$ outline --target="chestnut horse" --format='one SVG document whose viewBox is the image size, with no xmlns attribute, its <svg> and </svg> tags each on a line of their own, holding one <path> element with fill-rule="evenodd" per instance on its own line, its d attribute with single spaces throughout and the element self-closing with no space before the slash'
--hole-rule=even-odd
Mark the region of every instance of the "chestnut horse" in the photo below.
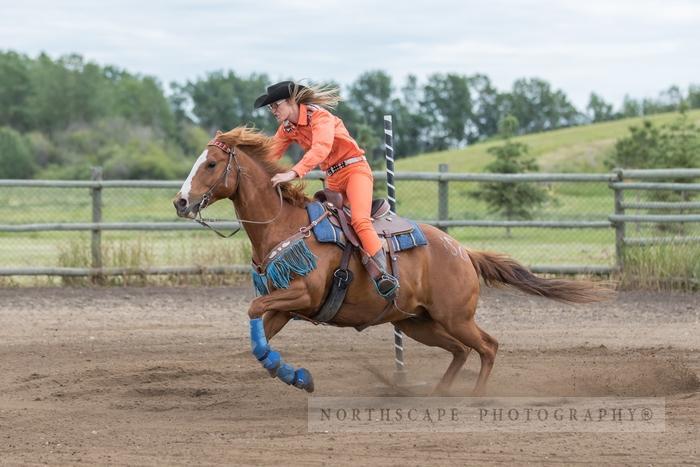
<svg viewBox="0 0 700 467">
<path fill-rule="evenodd" d="M 488 285 L 505 284 L 527 293 L 565 302 L 581 303 L 605 299 L 606 291 L 587 282 L 538 278 L 522 265 L 504 255 L 466 250 L 452 237 L 432 226 L 423 224 L 421 228 L 429 244 L 399 253 L 400 287 L 395 306 L 373 325 L 391 322 L 408 336 L 425 345 L 443 348 L 452 354 L 452 360 L 433 393 L 447 393 L 471 349 L 476 350 L 482 360 L 474 394 L 483 394 L 498 348 L 498 342 L 478 326 L 474 319 L 480 291 L 480 278 Z M 290 183 L 280 185 L 280 190 L 274 189 L 270 181 L 272 175 L 288 170 L 269 158 L 275 141 L 250 128 L 237 128 L 225 133 L 219 132 L 196 161 L 174 202 L 179 217 L 193 218 L 205 207 L 221 199 L 230 199 L 251 242 L 254 264 L 261 264 L 275 246 L 310 224 L 305 205 L 311 200 L 303 193 L 303 186 Z M 280 355 L 267 344 L 293 316 L 312 318 L 322 306 L 341 258 L 341 250 L 333 244 L 317 242 L 312 235 L 303 240 L 315 259 L 314 268 L 303 275 L 294 275 L 287 288 L 270 288 L 270 293 L 254 298 L 249 308 L 253 353 L 269 371 L 287 383 L 311 392 L 314 383 L 308 370 L 294 368 L 281 360 Z M 337 326 L 360 326 L 375 321 L 388 303 L 379 295 L 359 259 L 354 254 L 349 267 L 355 274 L 341 308 L 330 324 Z"/>
</svg>

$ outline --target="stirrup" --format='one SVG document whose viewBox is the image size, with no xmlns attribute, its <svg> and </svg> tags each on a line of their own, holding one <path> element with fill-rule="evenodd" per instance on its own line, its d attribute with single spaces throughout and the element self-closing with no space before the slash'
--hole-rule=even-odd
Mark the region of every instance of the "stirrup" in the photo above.
<svg viewBox="0 0 700 467">
<path fill-rule="evenodd" d="M 372 280 L 379 295 L 385 299 L 389 299 L 393 297 L 396 291 L 400 285 L 398 280 L 394 276 L 387 273 L 383 273 L 378 279 Z M 388 289 L 383 292 L 380 287 L 380 283 L 383 283 L 383 285 L 388 285 Z"/>
</svg>

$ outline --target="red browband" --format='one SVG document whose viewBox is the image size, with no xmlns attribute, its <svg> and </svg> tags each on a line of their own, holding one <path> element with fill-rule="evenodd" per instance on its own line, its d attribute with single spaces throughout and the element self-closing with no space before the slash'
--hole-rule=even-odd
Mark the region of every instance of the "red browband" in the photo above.
<svg viewBox="0 0 700 467">
<path fill-rule="evenodd" d="M 222 142 L 216 140 L 212 140 L 208 142 L 207 146 L 215 146 L 221 149 L 228 154 L 230 154 L 233 152 L 231 148 L 229 146 Z"/>
</svg>

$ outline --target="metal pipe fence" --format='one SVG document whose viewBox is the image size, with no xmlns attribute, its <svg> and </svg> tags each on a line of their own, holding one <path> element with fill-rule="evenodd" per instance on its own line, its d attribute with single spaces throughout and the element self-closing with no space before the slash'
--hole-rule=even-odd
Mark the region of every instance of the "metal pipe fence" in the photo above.
<svg viewBox="0 0 700 467">
<path fill-rule="evenodd" d="M 495 174 L 450 173 L 446 165 L 442 163 L 437 172 L 398 172 L 394 175 L 400 214 L 449 232 L 469 248 L 503 251 L 524 262 L 536 272 L 560 274 L 606 274 L 623 267 L 625 249 L 631 246 L 697 242 L 700 238 L 700 202 L 691 200 L 699 190 L 700 169 L 621 170 L 610 173 L 586 174 L 559 173 Z M 240 238 L 224 245 L 215 241 L 200 225 L 176 219 L 169 199 L 182 186 L 180 181 L 101 180 L 100 172 L 96 170 L 91 181 L 0 180 L 0 217 L 0 276 L 42 275 L 73 276 L 228 273 L 246 271 L 250 248 Z M 536 184 L 549 192 L 551 201 L 531 219 L 500 219 L 490 214 L 486 205 L 472 196 L 484 182 Z M 213 222 L 217 228 L 234 229 L 238 227 L 231 208 L 208 207 L 227 221 Z M 311 172 L 311 186 L 320 185 L 321 172 Z M 374 172 L 375 180 L 386 180 L 386 172 Z M 146 233 L 151 233 L 155 239 L 137 240 Z M 635 201 L 624 198 L 636 193 Z M 673 214 L 657 214 L 669 210 Z"/>
</svg>

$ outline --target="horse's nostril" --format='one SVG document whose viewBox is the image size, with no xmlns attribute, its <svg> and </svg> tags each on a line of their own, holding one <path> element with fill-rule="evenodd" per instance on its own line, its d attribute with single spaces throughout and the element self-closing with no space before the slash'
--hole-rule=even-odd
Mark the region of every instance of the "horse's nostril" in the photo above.
<svg viewBox="0 0 700 467">
<path fill-rule="evenodd" d="M 187 206 L 187 200 L 184 198 L 177 197 L 173 202 L 174 206 L 177 211 L 183 211 Z"/>
</svg>

